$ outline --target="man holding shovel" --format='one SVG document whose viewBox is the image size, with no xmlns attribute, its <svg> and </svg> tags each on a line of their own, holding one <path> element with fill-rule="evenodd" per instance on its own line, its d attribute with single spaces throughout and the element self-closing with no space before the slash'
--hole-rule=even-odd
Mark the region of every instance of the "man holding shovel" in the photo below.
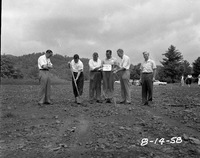
<svg viewBox="0 0 200 158">
<path fill-rule="evenodd" d="M 82 62 L 79 58 L 79 55 L 77 54 L 75 54 L 73 60 L 67 65 L 70 67 L 72 75 L 72 83 L 73 91 L 75 98 L 75 103 L 81 104 L 79 103 L 81 103 L 81 99 L 80 98 L 83 92 L 84 80 L 83 67 L 84 67 Z"/>
</svg>

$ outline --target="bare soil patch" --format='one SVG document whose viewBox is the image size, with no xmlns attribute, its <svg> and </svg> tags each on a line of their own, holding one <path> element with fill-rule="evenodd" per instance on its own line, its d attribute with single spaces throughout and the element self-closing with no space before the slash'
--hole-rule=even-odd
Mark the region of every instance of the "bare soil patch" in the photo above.
<svg viewBox="0 0 200 158">
<path fill-rule="evenodd" d="M 175 158 L 180 157 L 185 158 L 196 157 L 200 158 L 200 89 L 196 84 L 189 87 L 179 87 L 178 85 L 154 86 L 154 96 L 153 101 L 149 107 L 141 105 L 141 87 L 137 86 L 132 86 L 132 102 L 130 105 L 101 103 L 90 104 L 88 101 L 88 83 L 85 83 L 83 96 L 84 100 L 82 105 L 75 104 L 73 96 L 72 89 L 70 84 L 58 85 L 52 85 L 52 97 L 54 104 L 41 107 L 37 105 L 38 85 L 1 85 L 1 114 L 0 149 L 1 157 L 9 158 L 13 157 L 18 158 L 45 158 L 50 157 L 54 158 L 73 157 L 77 158 L 82 157 L 88 158 L 91 157 L 115 157 L 124 158 L 128 157 L 143 158 Z M 120 89 L 119 84 L 115 84 L 115 98 L 120 101 Z"/>
</svg>

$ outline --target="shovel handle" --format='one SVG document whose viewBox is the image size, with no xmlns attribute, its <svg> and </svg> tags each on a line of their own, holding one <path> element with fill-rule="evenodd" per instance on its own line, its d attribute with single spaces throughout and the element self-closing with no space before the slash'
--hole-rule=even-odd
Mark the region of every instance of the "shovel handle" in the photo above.
<svg viewBox="0 0 200 158">
<path fill-rule="evenodd" d="M 78 95 L 79 97 L 80 95 L 77 85 L 74 75 L 72 70 L 71 68 L 72 77 L 77 91 Z"/>
</svg>

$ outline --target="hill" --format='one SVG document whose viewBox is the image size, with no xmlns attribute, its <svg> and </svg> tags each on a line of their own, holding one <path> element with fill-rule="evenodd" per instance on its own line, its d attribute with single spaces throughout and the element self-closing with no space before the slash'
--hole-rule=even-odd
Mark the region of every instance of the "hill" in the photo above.
<svg viewBox="0 0 200 158">
<path fill-rule="evenodd" d="M 38 53 L 34 53 L 20 56 L 8 55 L 1 55 L 1 77 L 8 78 L 23 78 L 28 79 L 32 78 L 33 79 L 37 79 L 38 75 L 38 68 L 37 64 L 39 56 L 40 56 L 45 53 L 44 52 L 40 52 Z M 73 57 L 64 56 L 57 54 L 56 54 L 51 58 L 51 62 L 53 63 L 54 68 L 51 70 L 52 76 L 62 79 L 69 80 L 71 80 L 71 73 L 69 69 L 67 67 L 67 63 L 73 59 Z M 85 79 L 88 80 L 89 74 L 89 69 L 88 65 L 89 59 L 83 58 L 81 58 L 82 63 L 83 61 L 84 67 Z M 7 75 L 9 72 L 10 74 L 11 75 L 2 76 L 5 71 Z M 18 75 L 21 74 L 21 77 Z"/>
<path fill-rule="evenodd" d="M 12 78 L 17 79 L 15 78 L 32 79 L 37 79 L 39 71 L 38 70 L 38 59 L 42 54 L 43 56 L 44 52 L 39 52 L 37 53 L 28 54 L 20 56 L 9 55 L 11 54 L 5 55 L 1 55 L 1 77 L 6 78 Z M 53 64 L 53 68 L 51 71 L 52 77 L 54 80 L 58 79 L 67 80 L 71 80 L 71 73 L 67 66 L 67 63 L 73 59 L 73 57 L 65 56 L 58 54 L 56 54 L 51 57 L 51 61 Z M 139 79 L 140 77 L 140 63 L 136 64 L 138 65 L 132 65 L 132 63 L 130 67 L 131 73 L 130 79 Z M 83 62 L 84 66 L 84 72 L 85 80 L 89 80 L 89 64 L 88 66 L 89 59 L 85 58 L 83 58 L 79 59 Z M 157 78 L 162 80 L 159 75 L 161 73 L 157 73 Z M 160 71 L 162 66 L 158 66 L 158 71 Z"/>
</svg>

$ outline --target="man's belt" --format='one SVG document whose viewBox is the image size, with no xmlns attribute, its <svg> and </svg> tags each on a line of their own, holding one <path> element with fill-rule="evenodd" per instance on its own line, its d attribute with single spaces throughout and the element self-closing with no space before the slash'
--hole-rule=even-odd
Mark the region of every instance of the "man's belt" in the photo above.
<svg viewBox="0 0 200 158">
<path fill-rule="evenodd" d="M 152 74 L 152 72 L 144 72 L 141 74 Z"/>
<path fill-rule="evenodd" d="M 49 69 L 39 69 L 42 71 L 49 71 Z"/>
</svg>

